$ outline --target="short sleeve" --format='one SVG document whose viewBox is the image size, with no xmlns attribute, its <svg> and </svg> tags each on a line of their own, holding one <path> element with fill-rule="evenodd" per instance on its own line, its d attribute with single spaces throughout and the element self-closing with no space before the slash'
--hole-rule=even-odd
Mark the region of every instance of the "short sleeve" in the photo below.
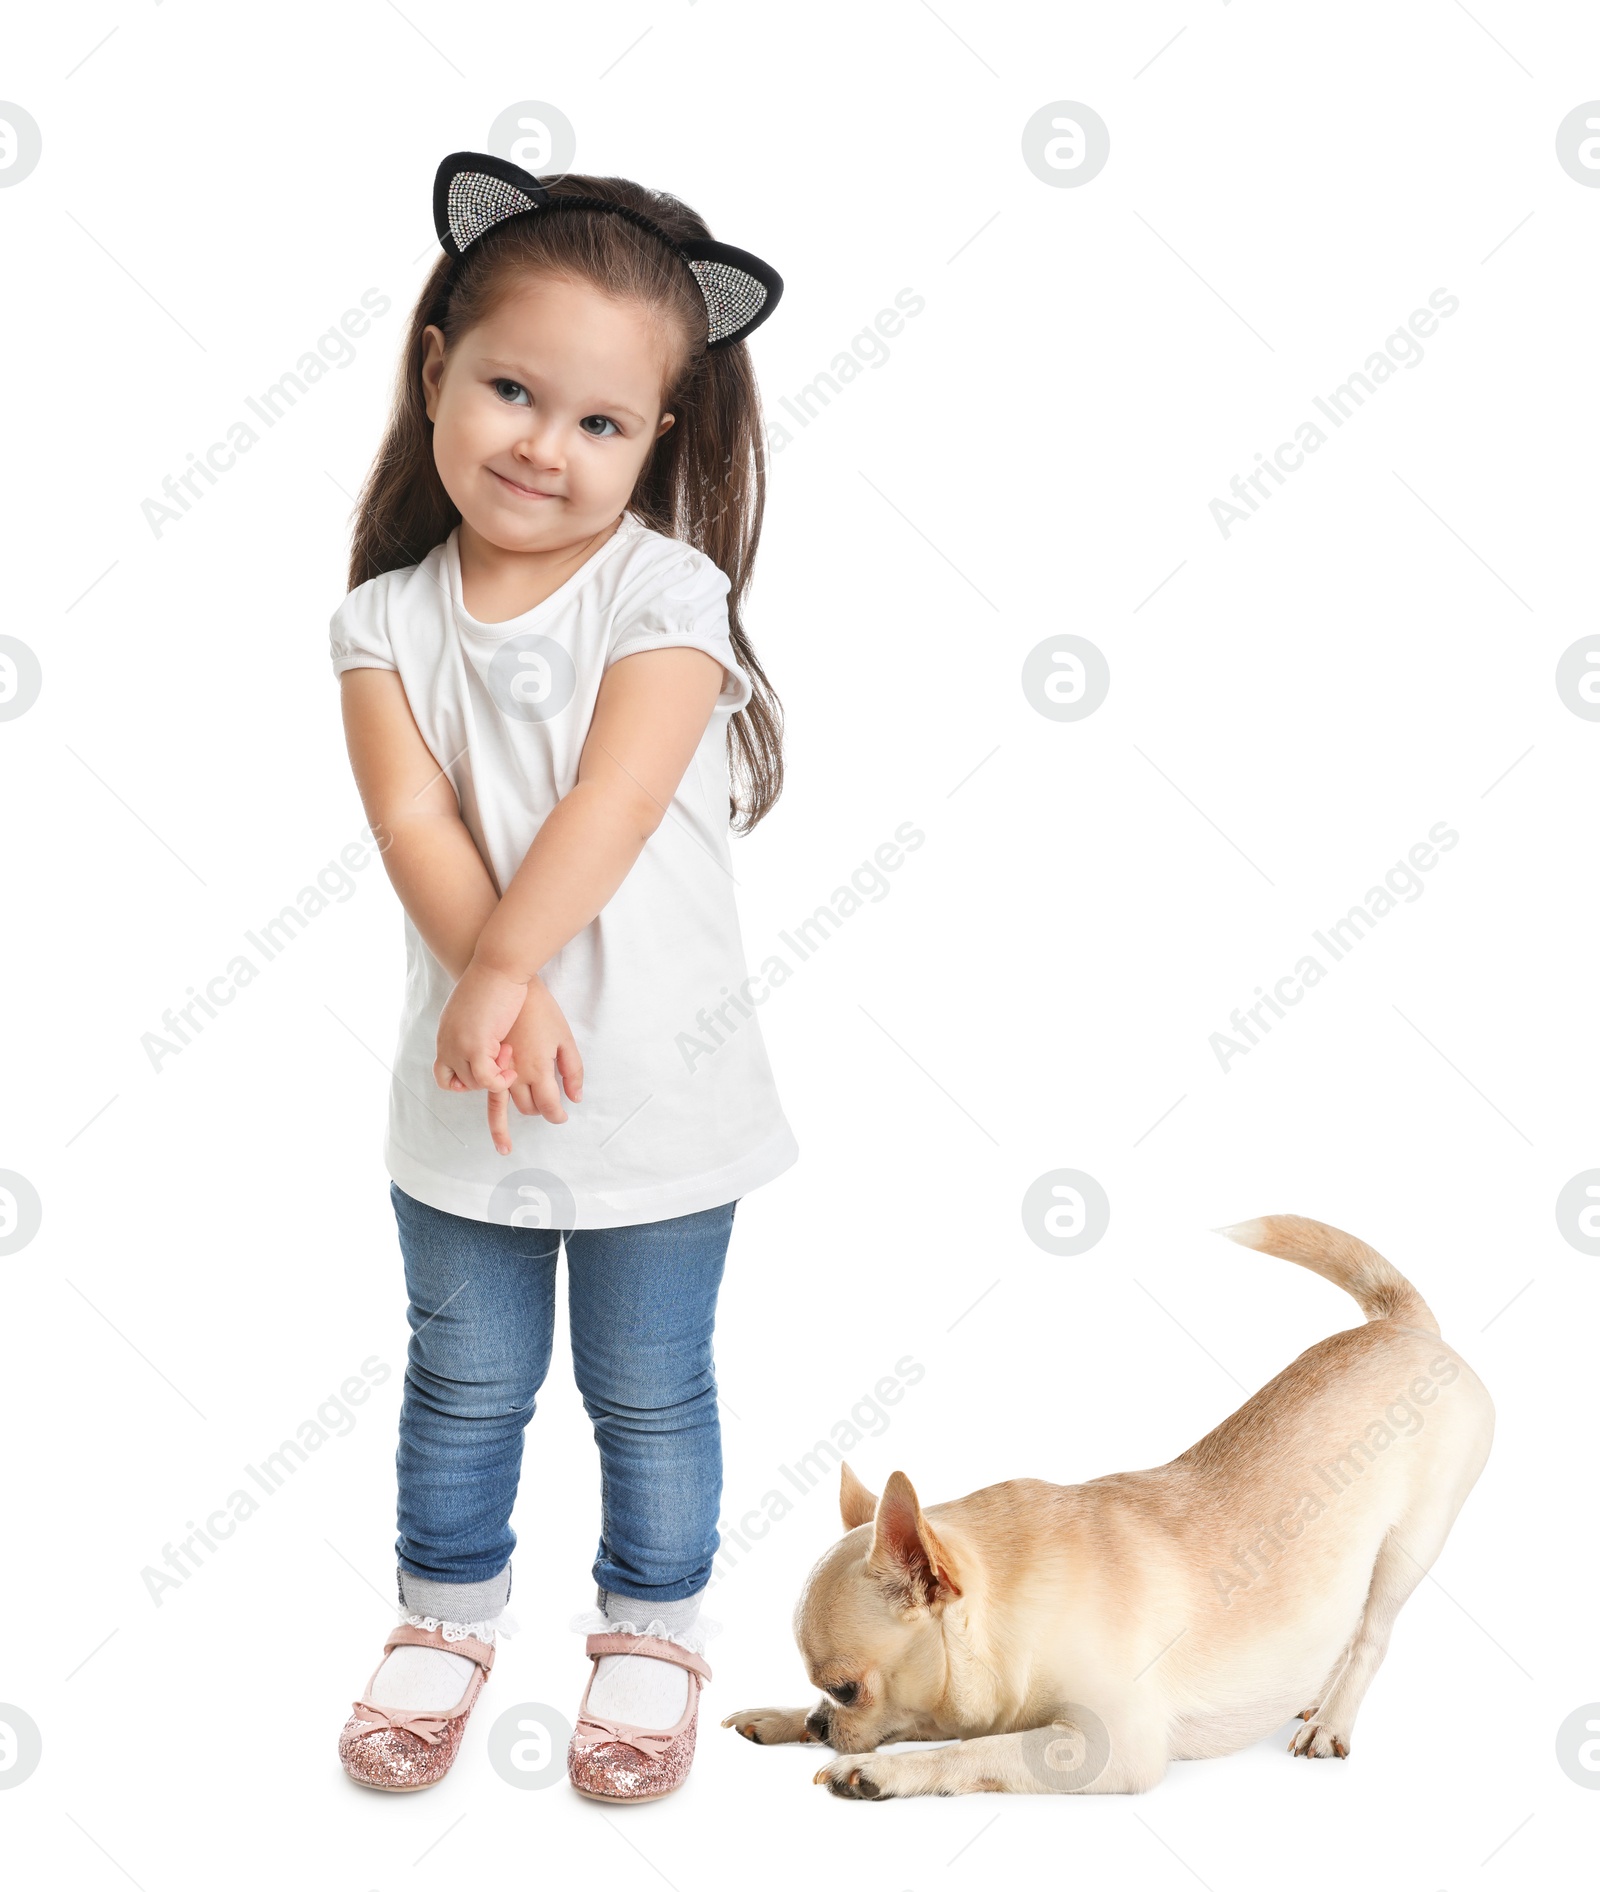
<svg viewBox="0 0 1600 1892">
<path fill-rule="evenodd" d="M 375 578 L 351 591 L 330 619 L 330 657 L 335 674 L 361 667 L 398 670 L 390 645 L 381 585 Z"/>
<path fill-rule="evenodd" d="M 685 548 L 686 555 L 655 575 L 620 609 L 613 624 L 606 665 L 644 650 L 686 646 L 701 649 L 722 662 L 726 677 L 715 707 L 735 712 L 747 705 L 754 691 L 750 679 L 741 667 L 731 642 L 727 601 L 731 586 L 727 575 L 710 559 L 694 548 Z"/>
</svg>

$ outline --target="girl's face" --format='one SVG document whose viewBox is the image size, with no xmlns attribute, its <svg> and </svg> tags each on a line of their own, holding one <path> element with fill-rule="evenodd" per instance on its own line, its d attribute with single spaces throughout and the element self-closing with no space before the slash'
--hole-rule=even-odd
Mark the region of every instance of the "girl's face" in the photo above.
<svg viewBox="0 0 1600 1892">
<path fill-rule="evenodd" d="M 608 529 L 626 507 L 652 442 L 674 422 L 659 409 L 667 362 L 667 337 L 640 304 L 609 299 L 587 283 L 530 275 L 446 355 L 442 330 L 428 326 L 422 376 L 439 477 L 466 524 L 492 544 L 509 551 L 559 550 Z"/>
</svg>

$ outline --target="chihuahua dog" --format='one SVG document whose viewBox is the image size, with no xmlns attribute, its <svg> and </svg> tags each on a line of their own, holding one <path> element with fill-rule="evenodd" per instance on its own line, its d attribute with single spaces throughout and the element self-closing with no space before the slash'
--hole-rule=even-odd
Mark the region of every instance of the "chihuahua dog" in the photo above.
<svg viewBox="0 0 1600 1892">
<path fill-rule="evenodd" d="M 1282 1214 L 1219 1230 L 1241 1244 L 1308 1268 L 1352 1294 L 1368 1322 L 1316 1343 L 1205 1437 L 1166 1465 L 1064 1486 L 1021 1477 L 925 1509 L 899 1470 L 875 1499 L 844 1464 L 840 1505 L 847 1534 L 814 1566 L 795 1611 L 795 1635 L 812 1682 L 825 1692 L 816 1709 L 747 1709 L 723 1721 L 756 1744 L 817 1741 L 838 1752 L 813 1778 L 843 1798 L 975 1792 L 1144 1792 L 1162 1780 L 1168 1761 L 1219 1757 L 1254 1743 L 1299 1713 L 1291 1754 L 1342 1758 L 1400 1608 L 1435 1560 L 1489 1453 L 1495 1414 L 1484 1384 L 1439 1334 L 1437 1321 L 1410 1282 L 1367 1244 L 1319 1222 Z M 902 1740 L 946 1745 L 884 1755 L 873 1750 Z"/>
</svg>

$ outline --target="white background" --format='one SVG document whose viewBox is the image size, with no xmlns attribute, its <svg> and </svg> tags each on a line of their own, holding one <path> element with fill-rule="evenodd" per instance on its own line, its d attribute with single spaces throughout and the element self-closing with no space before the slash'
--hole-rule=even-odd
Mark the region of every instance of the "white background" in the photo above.
<svg viewBox="0 0 1600 1892">
<path fill-rule="evenodd" d="M 39 168 L 0 197 L 6 276 L 5 628 L 39 655 L 43 693 L 0 733 L 10 893 L 1 1163 L 40 1192 L 42 1231 L 0 1264 L 6 1436 L 0 1694 L 43 1730 L 43 1763 L 0 1803 L 16 1883 L 98 1887 L 556 1885 L 797 1887 L 826 1872 L 897 1889 L 1058 1875 L 1243 1892 L 1284 1883 L 1457 1889 L 1556 1882 L 1596 1809 L 1556 1763 L 1557 1727 L 1600 1693 L 1593 1615 L 1593 1259 L 1561 1237 L 1556 1194 L 1600 1158 L 1595 1099 L 1593 800 L 1600 732 L 1556 694 L 1559 655 L 1594 628 L 1597 191 L 1556 163 L 1556 125 L 1600 90 L 1600 19 L 1578 4 L 1100 5 L 647 6 L 169 5 L 42 9 L 9 27 L 2 89 L 43 127 Z M 740 1206 L 718 1327 L 730 1520 L 908 1354 L 926 1373 L 850 1458 L 872 1489 L 899 1466 L 929 1503 L 1024 1473 L 1069 1482 L 1171 1458 L 1356 1309 L 1331 1286 L 1206 1232 L 1277 1209 L 1320 1217 L 1370 1240 L 1412 1277 L 1497 1402 L 1493 1454 L 1365 1700 L 1348 1762 L 1291 1765 L 1287 1728 L 1232 1759 L 1176 1765 L 1149 1796 L 838 1803 L 809 1782 L 821 1750 L 757 1751 L 716 1723 L 739 1706 L 811 1699 L 789 1629 L 802 1576 L 839 1529 L 831 1492 L 814 1490 L 712 1591 L 714 1673 L 689 1786 L 658 1806 L 616 1810 L 504 1784 L 484 1754 L 492 1718 L 520 1702 L 575 1712 L 586 1666 L 568 1619 L 591 1602 L 598 1469 L 563 1342 L 528 1438 L 510 1639 L 451 1776 L 426 1795 L 365 1793 L 339 1771 L 335 1739 L 393 1621 L 393 1464 L 406 1300 L 380 1149 L 403 964 L 400 909 L 376 866 L 159 1074 L 140 1040 L 360 832 L 325 628 L 343 593 L 350 503 L 381 435 L 404 318 L 433 256 L 433 170 L 519 100 L 551 101 L 578 129 L 576 166 L 669 188 L 784 275 L 783 305 L 751 342 L 770 421 L 785 425 L 746 622 L 788 712 L 787 793 L 734 859 L 752 966 L 909 819 L 928 841 L 761 1014 L 801 1162 Z M 158 1609 L 140 1575 L 374 1354 L 394 1370 L 356 1419 Z M 1272 1034 L 1223 1073 L 1208 1041 L 1440 820 L 1461 842 Z M 374 286 L 394 305 L 338 368 L 159 537 L 140 510 Z M 1208 510 L 1441 287 L 1460 309 L 1249 521 L 1224 538 Z M 1049 1257 L 1022 1226 L 1024 1190 L 1058 1167 L 1087 1170 L 1110 1195 L 1109 1233 L 1084 1257 Z M 1036 714 L 1019 683 L 1026 654 L 1061 631 L 1091 639 L 1111 665 L 1107 702 L 1076 724 Z M 1110 162 L 1080 189 L 1042 183 L 1022 160 L 1023 125 L 1057 100 L 1087 102 L 1110 126 Z M 783 411 L 909 287 L 927 307 L 804 428 Z"/>
</svg>

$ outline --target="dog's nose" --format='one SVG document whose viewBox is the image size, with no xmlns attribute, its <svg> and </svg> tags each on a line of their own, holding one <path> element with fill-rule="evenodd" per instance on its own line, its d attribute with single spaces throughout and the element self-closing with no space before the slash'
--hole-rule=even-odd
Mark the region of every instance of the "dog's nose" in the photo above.
<svg viewBox="0 0 1600 1892">
<path fill-rule="evenodd" d="M 828 1739 L 828 1719 L 825 1711 L 820 1707 L 811 1712 L 806 1718 L 805 1725 L 808 1732 L 817 1741 L 826 1743 Z"/>
</svg>

